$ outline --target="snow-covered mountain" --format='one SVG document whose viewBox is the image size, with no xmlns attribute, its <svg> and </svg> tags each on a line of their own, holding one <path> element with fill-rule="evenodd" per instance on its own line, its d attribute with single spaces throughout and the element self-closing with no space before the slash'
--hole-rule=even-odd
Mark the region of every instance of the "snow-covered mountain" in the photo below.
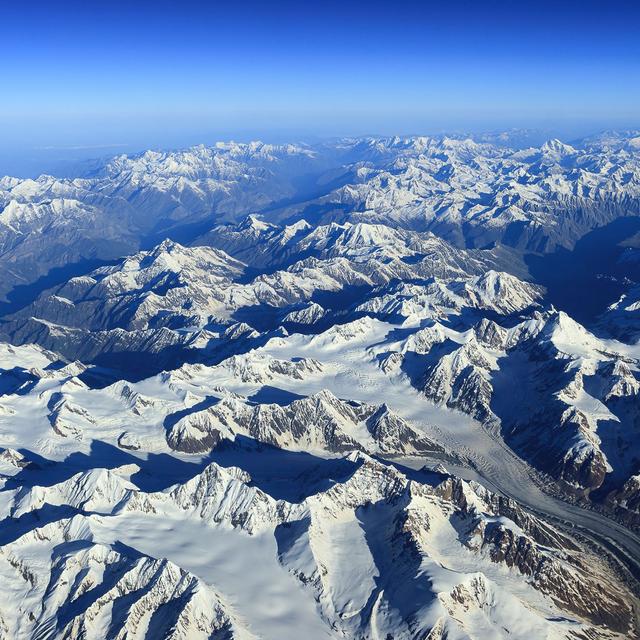
<svg viewBox="0 0 640 640">
<path fill-rule="evenodd" d="M 174 152 L 147 151 L 136 156 L 118 156 L 90 175 L 67 180 L 44 175 L 37 179 L 0 178 L 0 254 L 3 258 L 2 296 L 18 285 L 30 285 L 54 268 L 66 268 L 59 281 L 78 263 L 112 260 L 168 235 L 177 240 L 218 237 L 207 230 L 223 221 L 233 221 L 252 213 L 263 213 L 268 222 L 292 219 L 286 234 L 294 233 L 304 217 L 310 222 L 366 222 L 411 229 L 430 230 L 459 245 L 482 247 L 497 239 L 511 246 L 546 251 L 557 245 L 569 246 L 584 233 L 617 217 L 638 214 L 640 188 L 637 131 L 589 138 L 574 147 L 553 139 L 536 148 L 510 149 L 495 136 L 478 140 L 450 137 L 377 138 L 351 139 L 316 146 L 222 143 Z M 251 246 L 247 239 L 241 243 L 244 252 Z"/>
<path fill-rule="evenodd" d="M 4 329 L 15 343 L 35 342 L 73 359 L 91 361 L 106 352 L 141 351 L 155 353 L 188 345 L 193 336 L 186 335 L 184 330 L 212 329 L 211 338 L 220 337 L 220 329 L 246 318 L 263 323 L 273 312 L 292 323 L 297 323 L 296 314 L 318 294 L 330 294 L 338 299 L 354 288 L 367 291 L 378 285 L 399 281 L 422 280 L 436 276 L 449 283 L 452 276 L 478 273 L 495 262 L 493 255 L 456 249 L 430 234 L 407 233 L 376 225 L 332 226 L 303 231 L 304 238 L 289 238 L 289 254 L 293 261 L 288 267 L 251 276 L 248 267 L 223 251 L 204 246 L 185 247 L 167 239 L 153 249 L 126 258 L 117 264 L 74 277 L 57 287 L 43 292 L 34 302 L 7 318 Z"/>
<path fill-rule="evenodd" d="M 324 164 L 311 149 L 294 145 L 275 146 L 257 142 L 249 144 L 221 143 L 211 147 L 199 146 L 177 152 L 146 151 L 138 156 L 117 156 L 95 174 L 75 179 L 59 179 L 46 175 L 35 179 L 0 178 L 0 252 L 3 267 L 0 295 L 4 296 L 17 285 L 29 285 L 56 268 L 64 268 L 60 281 L 76 264 L 112 260 L 133 252 L 152 239 L 159 241 L 175 232 L 177 236 L 195 234 L 198 223 L 206 228 L 215 222 L 244 215 L 294 195 L 296 191 L 290 180 L 300 173 L 320 171 Z"/>
<path fill-rule="evenodd" d="M 275 639 L 441 640 L 483 638 L 606 640 L 640 637 L 640 345 L 638 245 L 640 185 L 638 132 L 607 132 L 579 141 L 538 141 L 536 132 L 513 131 L 480 136 L 353 138 L 307 145 L 223 144 L 117 157 L 77 179 L 0 180 L 0 294 L 5 296 L 0 334 L 0 640 L 262 638 Z"/>
<path fill-rule="evenodd" d="M 640 207 L 640 168 L 638 164 L 638 151 L 632 131 L 624 144 L 612 144 L 605 139 L 592 139 L 578 148 L 553 139 L 536 148 L 515 150 L 465 139 L 446 138 L 434 139 L 414 138 L 400 145 L 395 139 L 377 141 L 387 152 L 376 162 L 354 164 L 345 185 L 310 202 L 285 208 L 280 215 L 286 218 L 302 216 L 320 222 L 328 220 L 364 221 L 432 231 L 458 244 L 479 247 L 498 241 L 530 251 L 549 251 L 557 245 L 570 246 L 585 233 L 620 216 L 637 215 Z"/>
<path fill-rule="evenodd" d="M 9 498 L 7 509 L 14 519 L 35 519 L 37 524 L 25 533 L 12 533 L 0 559 L 3 573 L 2 628 L 13 637 L 59 636 L 96 638 L 116 632 L 132 637 L 206 638 L 220 634 L 241 638 L 292 638 L 304 630 L 316 637 L 375 637 L 380 632 L 398 637 L 468 637 L 492 635 L 507 627 L 513 637 L 572 637 L 576 633 L 598 636 L 606 626 L 612 639 L 633 630 L 625 588 L 606 577 L 606 567 L 597 557 L 580 552 L 573 540 L 516 505 L 480 487 L 447 475 L 424 471 L 410 480 L 402 471 L 357 452 L 305 472 L 300 480 L 311 493 L 299 502 L 273 497 L 254 483 L 246 471 L 211 463 L 193 477 L 159 492 L 139 490 L 123 477 L 120 469 L 84 471 L 56 484 L 19 491 Z M 48 504 L 63 516 L 45 523 L 35 518 Z M 260 565 L 234 576 L 233 567 L 260 556 Z M 280 616 L 263 611 L 269 603 L 279 605 Z M 157 538 L 158 526 L 171 534 Z M 175 535 L 190 536 L 181 545 Z"/>
<path fill-rule="evenodd" d="M 170 426 L 167 433 L 167 441 L 173 449 L 190 452 L 206 452 L 217 446 L 224 438 L 233 440 L 240 435 L 285 449 L 294 448 L 313 452 L 317 451 L 338 452 L 361 449 L 388 454 L 415 454 L 438 451 L 439 447 L 413 429 L 384 405 L 376 406 L 341 401 L 329 391 L 324 390 L 308 397 L 296 400 L 285 406 L 264 403 L 252 406 L 235 397 L 227 397 L 207 409 L 191 412 Z"/>
</svg>

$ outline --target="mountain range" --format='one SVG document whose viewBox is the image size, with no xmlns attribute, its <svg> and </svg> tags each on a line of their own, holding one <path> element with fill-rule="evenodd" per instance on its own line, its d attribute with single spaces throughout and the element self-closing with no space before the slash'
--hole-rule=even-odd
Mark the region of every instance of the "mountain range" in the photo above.
<svg viewBox="0 0 640 640">
<path fill-rule="evenodd" d="M 352 138 L 309 144 L 226 143 L 112 158 L 75 178 L 0 179 L 0 639 L 352 638 L 366 640 L 442 640 L 484 638 L 612 639 L 640 637 L 640 131 L 603 133 L 569 143 L 554 139 L 530 148 L 531 135 L 515 132 L 471 136 Z"/>
</svg>

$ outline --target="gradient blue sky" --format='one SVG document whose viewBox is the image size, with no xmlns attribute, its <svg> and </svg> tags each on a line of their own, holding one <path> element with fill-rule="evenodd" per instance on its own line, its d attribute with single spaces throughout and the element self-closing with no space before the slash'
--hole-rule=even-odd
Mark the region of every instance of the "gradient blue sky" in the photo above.
<svg viewBox="0 0 640 640">
<path fill-rule="evenodd" d="M 610 0 L 599 2 L 502 1 L 396 2 L 196 2 L 189 0 L 144 2 L 3 2 L 3 32 L 0 41 L 0 153 L 49 153 L 65 147 L 69 153 L 97 155 L 136 148 L 183 145 L 223 137 L 283 138 L 371 133 L 404 133 L 542 126 L 569 136 L 601 128 L 640 126 L 640 2 Z"/>
</svg>

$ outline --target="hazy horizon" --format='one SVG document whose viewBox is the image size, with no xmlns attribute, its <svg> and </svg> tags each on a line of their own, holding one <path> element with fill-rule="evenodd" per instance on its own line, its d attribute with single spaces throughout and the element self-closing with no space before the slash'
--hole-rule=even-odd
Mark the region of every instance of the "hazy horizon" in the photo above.
<svg viewBox="0 0 640 640">
<path fill-rule="evenodd" d="M 134 152 L 147 148 L 174 148 L 221 139 L 294 139 L 371 134 L 379 135 L 528 128 L 549 130 L 567 140 L 603 129 L 640 127 L 640 46 L 636 31 L 640 8 L 633 2 L 524 2 L 454 3 L 409 2 L 397 7 L 375 2 L 327 3 L 305 7 L 289 1 L 271 5 L 251 2 L 236 6 L 220 3 L 119 2 L 89 7 L 81 2 L 47 3 L 38 0 L 4 8 L 6 31 L 0 44 L 4 89 L 0 109 L 0 169 L 3 174 L 32 175 L 59 163 L 119 152 Z"/>
<path fill-rule="evenodd" d="M 35 178 L 45 173 L 61 177 L 74 176 L 91 167 L 92 163 L 100 163 L 107 159 L 121 154 L 132 155 L 149 150 L 165 151 L 186 148 L 200 144 L 212 145 L 218 142 L 234 141 L 241 143 L 255 141 L 270 143 L 293 143 L 312 144 L 344 137 L 384 137 L 397 135 L 403 137 L 423 136 L 464 135 L 475 136 L 495 134 L 501 132 L 528 132 L 532 147 L 552 138 L 558 138 L 567 143 L 577 141 L 581 138 L 608 130 L 620 130 L 640 128 L 631 126 L 602 126 L 569 129 L 533 127 L 478 128 L 474 129 L 437 129 L 426 131 L 370 131 L 344 132 L 322 135 L 291 131 L 226 131 L 181 136 L 170 135 L 151 137 L 135 142 L 51 145 L 9 149 L 0 149 L 0 176 L 6 175 L 19 178 Z"/>
</svg>

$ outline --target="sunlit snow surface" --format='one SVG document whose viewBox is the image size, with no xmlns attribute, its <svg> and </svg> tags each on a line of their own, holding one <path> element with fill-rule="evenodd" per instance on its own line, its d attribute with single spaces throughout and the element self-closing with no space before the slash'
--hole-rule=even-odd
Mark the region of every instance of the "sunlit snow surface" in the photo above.
<svg viewBox="0 0 640 640">
<path fill-rule="evenodd" d="M 316 395 L 326 389 L 336 396 L 374 405 L 382 396 L 391 410 L 465 463 L 452 463 L 466 477 L 476 477 L 546 513 L 565 516 L 564 506 L 545 495 L 531 483 L 530 470 L 474 419 L 431 402 L 400 373 L 387 374 L 378 365 L 378 356 L 396 347 L 398 326 L 366 317 L 314 336 L 273 337 L 264 347 L 216 366 L 184 365 L 181 369 L 128 385 L 125 402 L 121 396 L 122 383 L 100 390 L 84 388 L 72 375 L 40 380 L 28 394 L 5 397 L 4 407 L 17 412 L 3 419 L 4 429 L 13 436 L 12 449 L 33 451 L 59 463 L 26 473 L 37 484 L 67 480 L 77 468 L 106 467 L 148 491 L 166 489 L 193 476 L 211 459 L 227 464 L 247 465 L 258 485 L 275 496 L 293 496 L 292 482 L 304 497 L 305 476 L 312 494 L 336 482 L 333 471 L 320 485 L 313 485 L 314 469 L 328 453 L 322 450 L 301 452 L 302 460 L 280 458 L 272 451 L 221 452 L 212 456 L 179 455 L 167 446 L 165 416 L 201 403 L 204 398 L 234 393 L 251 398 L 266 388 L 291 393 L 293 398 Z M 127 547 L 154 558 L 165 558 L 210 585 L 226 604 L 237 625 L 261 638 L 297 637 L 303 628 L 309 637 L 339 637 L 327 626 L 328 606 L 318 608 L 312 589 L 296 580 L 297 566 L 313 566 L 323 555 L 333 568 L 323 590 L 342 620 L 360 620 L 373 593 L 389 608 L 377 584 L 389 572 L 375 555 L 375 544 L 383 555 L 390 552 L 384 508 L 371 522 L 363 512 L 331 516 L 310 550 L 301 537 L 283 556 L 272 524 L 250 535 L 222 521 L 214 525 L 167 505 L 161 514 L 145 513 L 146 507 L 113 515 L 92 515 L 86 520 L 92 543 Z M 437 526 L 431 514 L 429 535 L 430 557 L 419 571 L 427 582 L 402 596 L 415 602 L 403 613 L 393 609 L 368 614 L 363 633 L 372 635 L 376 626 L 408 630 L 403 615 L 419 615 L 423 629 L 437 624 L 442 615 L 441 605 L 424 608 L 435 593 L 448 593 L 464 575 L 473 576 L 477 571 L 496 584 L 495 605 L 500 610 L 481 620 L 471 615 L 464 627 L 479 633 L 493 633 L 494 624 L 508 625 L 514 637 L 530 637 L 531 632 L 562 638 L 561 624 L 550 626 L 534 614 L 523 617 L 522 601 L 544 610 L 551 606 L 514 573 L 460 548 L 459 534 L 448 522 Z M 70 425 L 74 420 L 81 438 L 57 439 L 51 429 L 47 399 L 61 390 L 71 407 L 85 407 L 87 414 L 71 411 Z M 308 358 L 320 364 L 302 380 L 271 372 L 268 365 L 274 361 L 300 362 Z M 35 348 L 23 347 L 15 355 L 27 365 L 44 367 L 49 360 Z M 123 429 L 135 434 L 141 450 L 124 452 L 117 444 Z M 94 500 L 90 510 L 105 514 L 118 509 L 119 497 Z M 18 494 L 9 489 L 4 513 L 14 512 Z M 509 519 L 488 518 L 526 536 Z M 137 415 L 131 411 L 131 398 L 146 407 Z M 60 499 L 46 498 L 47 504 L 65 504 L 64 489 Z M 364 445 L 375 449 L 375 443 L 356 431 Z M 372 540 L 370 531 L 379 531 L 380 541 Z M 403 329 L 417 330 L 410 322 Z M 469 471 L 470 460 L 478 471 Z M 419 459 L 407 461 L 415 467 Z"/>
</svg>

